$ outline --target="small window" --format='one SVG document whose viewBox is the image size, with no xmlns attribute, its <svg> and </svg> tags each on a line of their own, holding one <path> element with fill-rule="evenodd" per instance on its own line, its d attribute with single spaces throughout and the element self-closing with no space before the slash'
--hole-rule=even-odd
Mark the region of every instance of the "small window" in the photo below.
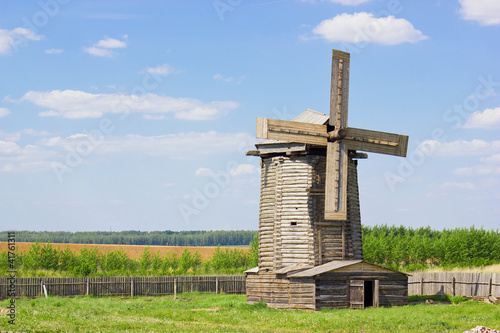
<svg viewBox="0 0 500 333">
<path fill-rule="evenodd" d="M 296 226 L 297 224 L 297 222 L 291 222 L 291 224 L 290 222 L 291 226 Z"/>
</svg>

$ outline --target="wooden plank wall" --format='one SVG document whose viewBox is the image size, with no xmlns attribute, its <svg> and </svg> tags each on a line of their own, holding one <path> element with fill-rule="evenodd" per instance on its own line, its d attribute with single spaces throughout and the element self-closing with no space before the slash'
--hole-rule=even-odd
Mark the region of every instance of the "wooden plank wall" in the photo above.
<svg viewBox="0 0 500 333">
<path fill-rule="evenodd" d="M 244 294 L 246 290 L 245 287 L 245 276 L 182 276 L 174 277 L 170 276 L 166 277 L 116 277 L 72 278 L 16 278 L 16 297 L 40 297 L 43 293 L 42 283 L 44 283 L 48 294 L 54 296 L 81 296 L 89 294 L 96 296 L 122 296 L 126 295 L 131 296 L 168 295 L 174 293 L 174 283 L 177 293 L 189 292 L 230 293 Z M 0 299 L 8 298 L 7 293 L 9 282 L 7 278 L 0 278 Z"/>
<path fill-rule="evenodd" d="M 310 278 L 288 279 L 285 276 L 281 277 L 271 273 L 262 273 L 258 274 L 248 274 L 247 279 L 247 303 L 254 303 L 264 301 L 270 307 L 275 308 L 302 309 L 315 310 L 315 303 L 314 299 L 315 291 L 314 279 Z"/>
<path fill-rule="evenodd" d="M 405 274 L 393 273 L 369 272 L 346 272 L 344 273 L 328 273 L 322 274 L 316 277 L 316 309 L 329 308 L 346 308 L 350 307 L 349 298 L 349 280 L 379 280 L 379 306 L 397 306 L 406 305 L 408 300 L 407 287 L 407 280 Z"/>
<path fill-rule="evenodd" d="M 477 296 L 488 296 L 490 293 L 496 297 L 500 297 L 500 273 L 450 273 L 441 272 L 437 273 L 413 273 L 409 278 L 409 295 L 431 295 L 440 294 L 459 295 L 468 297 Z"/>
<path fill-rule="evenodd" d="M 310 154 L 305 156 L 280 156 L 266 157 L 262 159 L 261 182 L 261 194 L 259 224 L 259 268 L 264 269 L 270 269 L 274 271 L 293 264 L 302 263 L 314 266 L 334 260 L 353 259 L 363 259 L 363 255 L 361 235 L 361 224 L 357 178 L 357 161 L 349 159 L 348 188 L 348 213 L 349 221 L 324 221 L 324 195 L 326 175 L 326 156 Z"/>
</svg>

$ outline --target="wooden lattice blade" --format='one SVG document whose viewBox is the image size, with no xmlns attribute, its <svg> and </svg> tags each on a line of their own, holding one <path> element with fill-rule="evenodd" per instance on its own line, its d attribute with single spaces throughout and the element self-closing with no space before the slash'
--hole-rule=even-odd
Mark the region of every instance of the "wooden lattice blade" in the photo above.
<svg viewBox="0 0 500 333">
<path fill-rule="evenodd" d="M 347 183 L 348 161 L 348 152 L 346 143 L 336 142 L 328 142 L 327 149 L 326 174 L 325 193 L 325 220 L 347 220 Z"/>
<path fill-rule="evenodd" d="M 332 65 L 331 82 L 330 105 L 330 113 L 329 124 L 337 129 L 347 127 L 348 109 L 349 83 L 350 54 L 348 53 L 337 50 L 332 50 Z"/>
<path fill-rule="evenodd" d="M 328 126 L 301 122 L 280 120 L 263 118 L 257 118 L 257 123 L 256 134 L 257 138 L 279 140 L 283 141 L 304 143 L 325 146 L 327 145 L 327 127 Z"/>
<path fill-rule="evenodd" d="M 346 137 L 341 141 L 348 143 L 349 149 L 353 150 L 357 150 L 404 157 L 406 156 L 408 143 L 408 136 L 398 134 L 376 131 L 354 128 L 347 128 L 347 132 Z"/>
</svg>

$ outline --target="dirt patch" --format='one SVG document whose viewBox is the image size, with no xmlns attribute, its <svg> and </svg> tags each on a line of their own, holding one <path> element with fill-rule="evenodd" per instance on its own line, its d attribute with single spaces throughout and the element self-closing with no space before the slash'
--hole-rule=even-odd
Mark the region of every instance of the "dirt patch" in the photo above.
<svg viewBox="0 0 500 333">
<path fill-rule="evenodd" d="M 121 249 L 126 253 L 129 258 L 134 259 L 140 258 L 144 250 L 148 246 L 142 245 L 121 245 L 99 244 L 89 244 L 55 243 L 51 243 L 52 246 L 62 251 L 67 247 L 76 254 L 85 246 L 88 248 L 98 248 L 99 253 L 112 251 Z M 175 254 L 179 257 L 186 248 L 192 253 L 198 252 L 203 260 L 210 259 L 216 247 L 173 246 L 149 246 L 151 254 L 153 254 L 158 252 L 163 259 L 168 253 Z M 16 242 L 18 253 L 26 252 L 33 243 L 23 242 Z M 0 242 L 0 251 L 3 249 L 7 249 L 7 242 Z M 245 251 L 249 251 L 248 247 L 239 249 Z M 44 247 L 45 243 L 39 243 Z M 227 247 L 231 249 L 235 247 Z"/>
</svg>

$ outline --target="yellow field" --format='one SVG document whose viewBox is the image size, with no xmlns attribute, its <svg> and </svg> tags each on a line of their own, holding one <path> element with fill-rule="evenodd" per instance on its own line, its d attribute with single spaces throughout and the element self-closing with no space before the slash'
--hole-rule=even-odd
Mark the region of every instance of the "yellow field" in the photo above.
<svg viewBox="0 0 500 333">
<path fill-rule="evenodd" d="M 100 253 L 113 251 L 121 248 L 127 255 L 130 259 L 135 259 L 140 257 L 147 246 L 143 245 L 119 245 L 97 244 L 79 244 L 57 243 L 50 243 L 54 248 L 58 248 L 62 251 L 68 246 L 73 252 L 77 253 L 85 246 L 92 248 L 96 247 Z M 176 253 L 179 257 L 186 247 L 192 254 L 196 251 L 200 254 L 203 260 L 210 258 L 216 247 L 206 247 L 174 246 L 149 246 L 151 254 L 158 252 L 162 258 L 168 253 Z M 18 253 L 26 252 L 33 243 L 23 242 L 16 242 Z M 0 242 L 0 251 L 7 250 L 7 242 Z M 248 251 L 248 247 L 241 247 L 242 250 Z M 45 245 L 45 243 L 40 243 L 41 245 Z"/>
<path fill-rule="evenodd" d="M 447 270 L 440 268 L 432 268 L 421 272 L 429 273 L 438 272 L 459 273 L 500 273 L 500 264 L 496 264 L 498 265 L 494 265 L 479 267 L 475 267 L 461 268 L 459 267 Z"/>
</svg>

